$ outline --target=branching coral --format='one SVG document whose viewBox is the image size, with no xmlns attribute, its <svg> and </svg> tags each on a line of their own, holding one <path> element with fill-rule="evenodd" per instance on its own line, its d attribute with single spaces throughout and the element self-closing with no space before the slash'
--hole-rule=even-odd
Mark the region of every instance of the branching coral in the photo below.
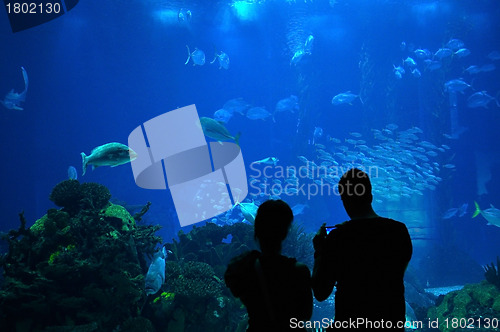
<svg viewBox="0 0 500 332">
<path fill-rule="evenodd" d="M 69 211 L 73 211 L 78 209 L 82 194 L 79 181 L 70 179 L 58 183 L 53 189 L 49 197 L 50 200 L 54 202 L 57 206 L 65 208 Z"/>
<path fill-rule="evenodd" d="M 56 185 L 50 198 L 64 209 L 50 209 L 45 217 L 39 219 L 32 229 L 27 229 L 24 215 L 20 215 L 21 227 L 4 235 L 10 245 L 8 253 L 0 257 L 0 264 L 3 269 L 5 279 L 0 292 L 0 326 L 6 331 L 22 330 L 31 331 L 46 331 L 61 327 L 73 331 L 90 324 L 100 331 L 122 330 L 128 320 L 143 320 L 147 326 L 147 319 L 137 317 L 145 301 L 143 276 L 148 267 L 143 257 L 151 255 L 162 240 L 154 234 L 160 227 L 147 225 L 136 226 L 132 217 L 122 209 L 111 209 L 106 213 L 98 209 L 109 202 L 109 192 L 103 185 L 81 185 L 75 180 Z M 67 210 L 69 205 L 76 210 Z"/>
</svg>

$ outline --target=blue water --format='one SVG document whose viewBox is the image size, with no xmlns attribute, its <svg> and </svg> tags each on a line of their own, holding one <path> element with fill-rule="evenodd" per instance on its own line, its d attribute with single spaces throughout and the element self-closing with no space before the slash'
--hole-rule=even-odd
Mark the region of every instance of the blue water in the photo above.
<svg viewBox="0 0 500 332">
<path fill-rule="evenodd" d="M 55 184 L 67 178 L 68 166 L 77 167 L 79 180 L 103 183 L 109 188 L 114 198 L 132 204 L 153 203 L 145 222 L 162 225 L 161 235 L 166 242 L 175 237 L 180 227 L 169 191 L 143 190 L 135 185 L 130 165 L 99 168 L 81 176 L 81 153 L 110 142 L 126 143 L 130 132 L 145 121 L 176 108 L 196 104 L 199 116 L 210 117 L 230 99 L 243 98 L 249 105 L 261 107 L 273 113 L 277 102 L 292 95 L 298 96 L 300 111 L 275 114 L 275 119 L 251 120 L 237 113 L 226 124 L 230 133 L 241 132 L 240 144 L 248 175 L 252 175 L 251 162 L 268 157 L 276 157 L 282 167 L 303 165 L 297 156 L 318 161 L 315 143 L 323 144 L 328 154 L 341 153 L 337 146 L 346 146 L 354 153 L 364 152 L 345 139 L 365 140 L 370 152 L 383 142 L 375 133 L 390 124 L 398 125 L 387 137 L 415 127 L 419 127 L 418 142 L 427 141 L 441 148 L 426 166 L 424 160 L 417 158 L 411 169 L 427 178 L 429 166 L 440 180 L 419 188 L 405 176 L 401 179 L 411 191 L 407 194 L 388 198 L 375 195 L 377 212 L 406 222 L 414 239 L 415 249 L 413 264 L 421 267 L 436 244 L 446 251 L 441 259 L 463 256 L 478 267 L 499 255 L 500 226 L 487 226 L 483 216 L 471 219 L 476 200 L 482 208 L 500 205 L 500 178 L 497 172 L 500 157 L 498 128 L 500 109 L 492 99 L 487 108 L 469 108 L 466 99 L 475 92 L 486 91 L 493 97 L 500 98 L 500 61 L 487 58 L 491 51 L 500 51 L 500 4 L 496 1 L 465 0 L 461 1 L 263 1 L 259 3 L 235 4 L 230 1 L 204 2 L 134 1 L 82 1 L 72 10 L 58 19 L 22 32 L 12 33 L 5 13 L 0 9 L 0 42 L 2 46 L 0 91 L 2 98 L 9 90 L 22 91 L 23 83 L 20 67 L 25 67 L 31 80 L 22 112 L 1 107 L 0 117 L 2 153 L 0 172 L 2 187 L 0 205 L 2 216 L 0 231 L 18 227 L 18 213 L 23 210 L 30 224 L 55 205 L 47 198 Z M 280 197 L 293 205 L 308 205 L 295 220 L 312 233 L 324 222 L 334 224 L 348 219 L 336 195 L 284 195 Z M 443 59 L 440 68 L 432 70 L 413 54 L 415 49 L 427 49 L 433 54 L 452 38 L 461 39 L 472 54 L 462 58 L 454 55 Z M 453 118 L 445 82 L 461 78 L 472 87 L 458 94 Z M 185 65 L 187 54 L 186 45 L 204 50 L 207 62 L 202 66 Z M 406 66 L 401 79 L 395 77 L 394 67 L 401 66 L 408 55 L 416 60 L 422 77 L 414 77 Z M 313 49 L 296 64 L 291 64 L 292 57 L 310 35 L 314 36 Z M 212 63 L 214 47 L 230 56 L 230 67 L 226 70 Z M 348 91 L 361 96 L 350 104 L 332 105 L 332 97 Z M 437 287 L 448 281 L 447 276 L 425 271 L 419 277 Z M 464 71 L 468 66 L 494 64 L 496 69 L 472 75 Z M 451 208 L 457 208 L 468 203 L 468 209 L 462 217 L 441 218 Z M 394 164 L 399 171 L 398 159 L 416 152 L 403 147 L 394 153 Z M 193 12 L 190 20 L 180 22 L 176 16 L 181 7 Z M 453 120 L 466 130 L 451 139 Z M 402 187 L 401 182 L 392 183 L 380 178 L 379 185 Z M 337 156 L 335 160 L 346 169 L 351 164 Z M 449 283 L 473 281 L 469 275 Z M 267 196 L 247 196 L 259 203 Z M 323 135 L 314 136 L 315 128 L 322 128 Z M 231 218 L 242 220 L 235 210 Z"/>
</svg>

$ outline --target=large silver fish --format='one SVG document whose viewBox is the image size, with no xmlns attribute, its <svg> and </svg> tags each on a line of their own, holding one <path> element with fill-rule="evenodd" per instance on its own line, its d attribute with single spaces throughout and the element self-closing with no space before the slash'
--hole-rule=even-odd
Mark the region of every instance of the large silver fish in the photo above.
<svg viewBox="0 0 500 332">
<path fill-rule="evenodd" d="M 232 136 L 223 124 L 211 118 L 205 117 L 200 117 L 200 123 L 202 128 L 205 136 L 209 137 L 220 142 L 225 141 L 234 140 L 236 144 L 240 145 L 238 141 L 239 140 L 240 132 L 236 136 Z"/>
<path fill-rule="evenodd" d="M 16 93 L 13 89 L 9 92 L 6 95 L 3 101 L 1 99 L 0 101 L 7 109 L 22 110 L 24 109 L 20 106 L 20 103 L 25 101 L 29 82 L 27 73 L 23 66 L 21 68 L 24 80 L 25 86 L 24 90 L 20 93 Z"/>
<path fill-rule="evenodd" d="M 472 217 L 473 218 L 480 214 L 488 221 L 488 225 L 493 225 L 499 227 L 500 227 L 500 210 L 491 205 L 491 207 L 485 210 L 481 210 L 477 202 L 473 202 L 475 203 L 475 207 L 476 209 Z"/>
<path fill-rule="evenodd" d="M 113 167 L 127 163 L 132 161 L 137 158 L 137 154 L 132 149 L 125 145 L 120 143 L 113 142 L 111 143 L 105 144 L 97 147 L 93 149 L 90 155 L 88 156 L 83 152 L 81 153 L 82 159 L 82 170 L 83 168 L 82 176 L 85 175 L 87 165 L 92 165 L 92 169 L 101 166 L 109 166 Z"/>
</svg>

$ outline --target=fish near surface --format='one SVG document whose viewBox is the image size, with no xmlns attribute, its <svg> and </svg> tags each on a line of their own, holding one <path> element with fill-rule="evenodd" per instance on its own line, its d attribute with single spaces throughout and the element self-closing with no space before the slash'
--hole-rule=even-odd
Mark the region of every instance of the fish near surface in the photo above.
<svg viewBox="0 0 500 332">
<path fill-rule="evenodd" d="M 87 166 L 92 165 L 93 169 L 100 166 L 109 166 L 113 167 L 127 163 L 132 161 L 137 158 L 137 154 L 132 149 L 125 145 L 117 142 L 112 142 L 97 147 L 93 149 L 90 155 L 88 156 L 83 152 L 81 153 L 82 159 L 82 170 L 83 168 L 82 176 L 85 175 Z"/>
<path fill-rule="evenodd" d="M 25 101 L 29 82 L 27 73 L 24 67 L 21 67 L 22 72 L 25 85 L 25 86 L 24 90 L 20 93 L 16 93 L 13 89 L 9 92 L 6 95 L 3 101 L 1 99 L 0 101 L 7 109 L 22 110 L 24 109 L 20 106 L 20 103 Z"/>
<path fill-rule="evenodd" d="M 145 291 L 146 295 L 154 294 L 158 292 L 165 281 L 165 260 L 167 256 L 167 252 L 164 246 L 161 251 L 157 252 L 150 265 L 147 273 L 145 277 Z"/>
<path fill-rule="evenodd" d="M 200 117 L 200 123 L 202 128 L 205 136 L 209 137 L 220 142 L 234 140 L 237 145 L 239 145 L 239 140 L 240 134 L 239 132 L 236 136 L 232 136 L 223 124 L 223 123 L 217 121 L 211 118 L 205 117 Z"/>
<path fill-rule="evenodd" d="M 474 202 L 475 204 L 476 209 L 472 217 L 473 218 L 480 214 L 488 221 L 488 225 L 493 225 L 499 227 L 500 227 L 500 210 L 496 208 L 492 205 L 490 205 L 491 207 L 490 208 L 485 210 L 481 210 L 477 202 Z"/>
</svg>

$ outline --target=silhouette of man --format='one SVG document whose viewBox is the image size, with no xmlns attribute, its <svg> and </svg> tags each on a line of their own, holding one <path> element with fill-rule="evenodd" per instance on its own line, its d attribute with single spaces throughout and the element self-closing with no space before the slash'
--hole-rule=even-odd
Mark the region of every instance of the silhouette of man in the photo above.
<svg viewBox="0 0 500 332">
<path fill-rule="evenodd" d="M 281 244 L 287 235 L 293 219 L 293 213 L 288 204 L 280 200 L 268 200 L 260 205 L 257 212 L 254 225 L 254 236 L 260 246 L 261 252 L 255 250 L 243 254 L 232 259 L 225 273 L 225 281 L 234 296 L 240 298 L 247 309 L 249 319 L 247 332 L 252 331 L 264 332 L 269 331 L 284 331 L 297 330 L 298 322 L 308 321 L 312 315 L 313 299 L 311 288 L 311 277 L 309 268 L 305 265 L 297 262 L 295 258 L 291 258 L 281 255 Z"/>
<path fill-rule="evenodd" d="M 335 226 L 328 235 L 324 223 L 313 240 L 315 261 L 312 278 L 312 286 L 315 298 L 320 301 L 326 300 L 336 285 L 335 302 L 335 321 L 331 325 L 336 328 L 345 329 L 369 330 L 392 329 L 404 331 L 405 313 L 405 304 L 403 276 L 412 255 L 412 243 L 406 226 L 400 222 L 378 216 L 372 208 L 371 182 L 367 174 L 361 170 L 353 168 L 346 172 L 339 181 L 339 191 L 345 209 L 351 220 Z"/>
</svg>

